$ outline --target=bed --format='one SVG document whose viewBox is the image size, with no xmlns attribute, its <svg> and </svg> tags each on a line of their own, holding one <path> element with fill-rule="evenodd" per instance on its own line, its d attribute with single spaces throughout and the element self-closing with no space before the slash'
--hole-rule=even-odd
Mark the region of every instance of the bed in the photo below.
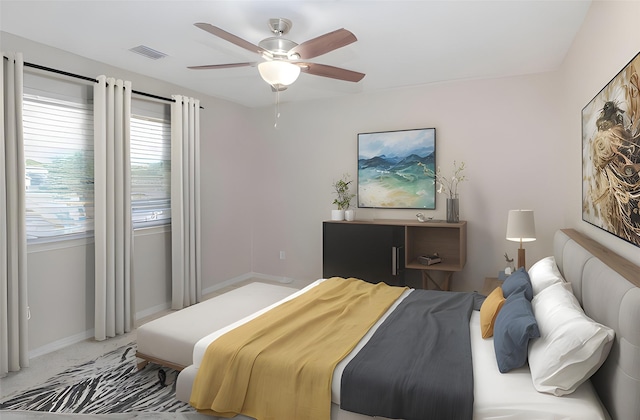
<svg viewBox="0 0 640 420">
<path fill-rule="evenodd" d="M 480 326 L 480 311 L 472 311 L 468 320 L 473 375 L 472 418 L 477 419 L 548 419 L 564 418 L 587 419 L 640 419 L 640 329 L 636 323 L 640 318 L 640 292 L 638 281 L 640 274 L 639 268 L 574 230 L 560 230 L 555 234 L 553 255 L 546 259 L 544 264 L 551 262 L 563 281 L 537 291 L 531 302 L 543 313 L 545 299 L 541 299 L 552 290 L 571 290 L 571 296 L 584 308 L 584 312 L 608 339 L 599 344 L 599 353 L 587 358 L 592 364 L 589 371 L 582 374 L 587 377 L 575 383 L 575 389 L 550 388 L 539 368 L 543 352 L 530 353 L 531 368 L 528 364 L 501 373 L 496 357 L 496 339 L 482 338 Z M 200 367 L 210 345 L 265 314 L 276 310 L 282 304 L 303 296 L 324 280 L 320 280 L 312 285 L 235 322 L 201 338 L 194 346 L 192 364 L 181 371 L 177 381 L 176 395 L 178 399 L 189 402 Z M 371 418 L 370 416 L 341 409 L 341 378 L 350 361 L 356 358 L 376 332 L 413 291 L 403 292 L 373 325 L 350 353 L 336 365 L 331 381 L 330 418 L 340 420 L 355 420 Z M 545 333 L 539 338 L 533 338 L 539 347 L 550 344 L 548 339 L 553 333 Z M 542 393 L 535 388 L 547 386 Z M 579 354 L 583 349 L 578 349 L 570 354 Z M 238 414 L 239 419 L 249 418 Z"/>
</svg>

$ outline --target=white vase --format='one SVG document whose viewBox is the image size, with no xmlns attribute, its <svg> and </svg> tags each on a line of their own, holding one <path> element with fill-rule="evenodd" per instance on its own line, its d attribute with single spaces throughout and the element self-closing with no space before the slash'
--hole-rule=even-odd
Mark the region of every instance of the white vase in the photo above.
<svg viewBox="0 0 640 420">
<path fill-rule="evenodd" d="M 345 220 L 348 221 L 354 221 L 355 219 L 355 211 L 352 209 L 349 209 L 345 210 Z"/>
<path fill-rule="evenodd" d="M 331 213 L 331 220 L 337 221 L 341 221 L 344 220 L 345 216 L 345 210 L 341 210 L 333 209 Z"/>
</svg>

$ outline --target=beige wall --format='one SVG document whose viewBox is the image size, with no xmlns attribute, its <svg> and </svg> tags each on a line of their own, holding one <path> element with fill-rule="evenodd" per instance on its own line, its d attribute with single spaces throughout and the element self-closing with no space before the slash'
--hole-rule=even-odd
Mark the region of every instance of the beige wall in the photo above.
<svg viewBox="0 0 640 420">
<path fill-rule="evenodd" d="M 258 125 L 262 127 L 267 138 L 255 147 L 267 165 L 257 181 L 261 223 L 254 227 L 254 271 L 272 273 L 287 277 L 312 279 L 321 275 L 321 222 L 329 218 L 333 199 L 331 183 L 347 171 L 355 178 L 357 166 L 357 133 L 427 127 L 436 127 L 437 163 L 447 172 L 451 171 L 454 160 L 466 162 L 469 181 L 460 186 L 461 218 L 468 221 L 468 261 L 464 271 L 454 276 L 453 287 L 459 290 L 479 290 L 485 276 L 495 276 L 505 265 L 503 254 L 516 255 L 517 244 L 504 240 L 507 210 L 517 208 L 535 209 L 539 240 L 526 246 L 530 261 L 549 253 L 553 231 L 563 226 L 563 214 L 557 207 L 541 204 L 550 202 L 559 203 L 563 198 L 562 185 L 554 180 L 563 178 L 566 173 L 557 149 L 560 142 L 563 121 L 557 94 L 557 74 L 550 73 L 492 80 L 467 81 L 420 87 L 374 95 L 361 95 L 338 101 L 327 101 L 281 106 L 280 129 L 273 130 L 272 113 L 266 112 L 258 116 Z M 356 218 L 415 218 L 416 210 L 386 210 L 356 209 Z M 444 219 L 444 195 L 438 195 L 436 210 L 425 214 Z M 279 250 L 285 250 L 287 257 L 285 261 L 279 260 Z"/>
<path fill-rule="evenodd" d="M 2 33 L 2 50 L 23 51 L 26 61 L 91 76 L 104 73 L 132 80 L 135 89 L 163 96 L 179 93 L 201 98 L 203 107 L 201 123 L 203 286 L 206 290 L 255 272 L 279 278 L 314 279 L 321 277 L 322 221 L 329 218 L 332 205 L 331 183 L 347 171 L 356 177 L 357 133 L 434 126 L 437 130 L 437 160 L 446 172 L 455 160 L 467 162 L 469 181 L 461 185 L 461 217 L 469 222 L 468 261 L 464 271 L 454 276 L 453 287 L 459 290 L 479 289 L 485 276 L 495 276 L 504 266 L 503 252 L 516 255 L 517 244 L 504 240 L 507 210 L 526 207 L 535 210 L 538 240 L 525 246 L 529 263 L 551 253 L 553 231 L 563 227 L 576 227 L 640 265 L 639 249 L 581 221 L 580 110 L 640 49 L 640 2 L 595 1 L 564 63 L 557 72 L 490 80 L 459 81 L 339 99 L 287 104 L 283 93 L 278 128 L 274 129 L 274 107 L 249 109 L 137 74 L 133 74 Z M 92 247 L 91 243 L 57 249 L 29 250 L 30 349 L 37 352 L 84 337 L 93 324 Z M 136 271 L 136 313 L 144 315 L 166 306 L 169 299 L 170 231 L 136 233 L 135 265 Z M 356 209 L 357 218 L 414 218 L 415 211 Z M 444 218 L 443 196 L 438 197 L 434 218 Z M 285 251 L 286 260 L 279 259 L 280 251 Z"/>
</svg>

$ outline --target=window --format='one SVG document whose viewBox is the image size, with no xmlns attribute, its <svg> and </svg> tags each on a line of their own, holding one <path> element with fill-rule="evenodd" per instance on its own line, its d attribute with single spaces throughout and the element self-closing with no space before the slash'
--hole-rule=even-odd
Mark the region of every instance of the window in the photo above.
<svg viewBox="0 0 640 420">
<path fill-rule="evenodd" d="M 94 198 L 93 107 L 92 102 L 93 86 L 51 78 L 38 74 L 25 73 L 23 114 L 26 181 L 26 224 L 28 243 L 45 242 L 92 236 L 94 227 Z M 131 198 L 133 227 L 138 228 L 171 223 L 170 194 L 171 153 L 170 142 L 170 105 L 134 99 L 132 104 L 130 157 L 131 161 Z"/>
<path fill-rule="evenodd" d="M 44 78 L 25 75 L 25 88 L 23 113 L 26 183 L 26 228 L 28 241 L 33 242 L 89 235 L 93 230 L 94 193 L 93 188 L 93 110 L 86 87 L 76 86 L 64 95 L 57 94 L 55 88 L 45 92 L 26 86 L 37 86 Z M 66 95 L 74 91 L 78 93 L 75 97 Z"/>
<path fill-rule="evenodd" d="M 152 103 L 134 99 L 131 123 L 131 198 L 133 227 L 138 228 L 171 223 L 171 194 L 170 190 L 171 174 L 171 141 L 170 106 L 166 104 Z"/>
</svg>

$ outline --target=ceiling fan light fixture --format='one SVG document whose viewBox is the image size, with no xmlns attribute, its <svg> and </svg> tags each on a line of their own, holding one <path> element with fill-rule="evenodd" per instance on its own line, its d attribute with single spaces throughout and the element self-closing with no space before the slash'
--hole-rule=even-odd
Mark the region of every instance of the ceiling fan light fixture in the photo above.
<svg viewBox="0 0 640 420">
<path fill-rule="evenodd" d="M 290 85 L 296 81 L 300 73 L 300 67 L 289 62 L 275 60 L 273 61 L 266 61 L 258 64 L 258 69 L 260 74 L 264 81 L 273 86 L 286 86 Z"/>
</svg>

